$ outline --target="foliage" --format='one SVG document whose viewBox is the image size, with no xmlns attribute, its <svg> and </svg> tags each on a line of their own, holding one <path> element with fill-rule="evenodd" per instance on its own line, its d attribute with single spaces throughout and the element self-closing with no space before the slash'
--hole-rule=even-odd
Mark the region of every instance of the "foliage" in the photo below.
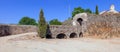
<svg viewBox="0 0 120 52">
<path fill-rule="evenodd" d="M 76 14 L 86 12 L 87 13 L 91 13 L 93 12 L 89 9 L 84 9 L 80 7 L 74 8 L 74 11 L 72 12 L 72 16 L 73 18 Z"/>
<path fill-rule="evenodd" d="M 50 21 L 49 24 L 52 25 L 61 25 L 62 24 L 58 19 L 54 19 Z"/>
<path fill-rule="evenodd" d="M 39 37 L 43 38 L 47 37 L 46 36 L 47 24 L 45 20 L 44 14 L 42 9 L 41 9 L 39 18 L 38 25 L 38 33 Z"/>
<path fill-rule="evenodd" d="M 73 9 L 75 10 L 72 12 L 72 16 L 73 18 L 76 14 L 80 13 L 83 13 L 84 11 L 85 10 L 80 7 L 78 7 Z"/>
<path fill-rule="evenodd" d="M 86 9 L 85 12 L 87 13 L 91 13 L 93 12 L 89 9 Z"/>
<path fill-rule="evenodd" d="M 36 21 L 34 21 L 36 20 L 29 17 L 23 17 L 19 22 L 20 25 L 37 25 Z"/>
<path fill-rule="evenodd" d="M 98 7 L 96 4 L 96 9 L 95 14 L 99 14 Z"/>
</svg>

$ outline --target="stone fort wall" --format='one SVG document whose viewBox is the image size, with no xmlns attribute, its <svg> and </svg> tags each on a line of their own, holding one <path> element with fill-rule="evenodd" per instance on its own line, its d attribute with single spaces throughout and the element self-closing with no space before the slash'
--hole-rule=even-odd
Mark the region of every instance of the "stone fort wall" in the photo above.
<svg viewBox="0 0 120 52">
<path fill-rule="evenodd" d="M 104 15 L 106 14 L 102 15 L 88 14 L 89 18 L 88 16 L 87 27 L 87 29 L 85 34 L 87 35 L 85 36 L 96 36 L 101 38 L 105 38 L 116 37 L 120 37 L 120 13 L 116 13 L 118 14 L 108 14 Z"/>
<path fill-rule="evenodd" d="M 64 33 L 65 37 L 61 36 L 60 37 L 63 38 L 70 38 L 70 34 L 76 34 L 72 36 L 72 38 L 75 37 L 77 37 L 75 38 L 79 37 L 80 32 L 81 34 L 80 28 L 77 28 L 72 26 L 56 25 L 50 25 L 48 29 L 47 30 L 47 35 L 49 35 L 53 38 L 57 38 L 57 35 L 62 34 L 63 35 Z M 4 36 L 13 35 L 24 33 L 33 32 L 37 32 L 37 28 L 38 30 L 37 26 L 25 25 L 0 25 L 0 36 Z M 77 30 L 79 29 L 79 31 Z M 58 38 L 59 38 L 59 37 L 58 37 Z"/>
<path fill-rule="evenodd" d="M 36 32 L 37 31 L 37 27 L 36 26 L 26 25 L 5 25 L 1 24 L 0 27 L 0 36 L 3 36 L 12 35 L 24 33 L 31 32 Z"/>
<path fill-rule="evenodd" d="M 52 36 L 52 38 L 68 38 L 72 37 L 70 38 L 76 37 L 80 37 L 81 35 L 86 37 L 87 36 L 96 36 L 104 38 L 114 37 L 112 36 L 120 37 L 120 14 L 112 14 L 102 15 L 88 14 L 84 16 L 84 15 L 80 13 L 81 14 L 77 14 L 74 18 L 75 19 L 70 20 L 71 23 L 69 26 L 69 23 L 67 26 L 67 23 L 63 25 L 50 25 L 48 29 L 46 30 L 48 30 L 47 33 L 48 36 Z M 12 35 L 17 34 L 31 32 L 37 32 L 37 28 L 36 26 L 24 25 L 0 25 L 0 36 Z M 81 19 L 81 21 L 78 21 L 76 20 Z M 70 25 L 73 24 L 75 25 Z"/>
</svg>

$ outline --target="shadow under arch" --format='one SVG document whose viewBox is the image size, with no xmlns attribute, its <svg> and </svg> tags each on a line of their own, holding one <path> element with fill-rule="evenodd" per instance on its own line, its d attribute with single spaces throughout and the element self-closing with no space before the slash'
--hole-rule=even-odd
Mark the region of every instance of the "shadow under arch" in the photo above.
<svg viewBox="0 0 120 52">
<path fill-rule="evenodd" d="M 66 39 L 68 37 L 63 33 L 61 33 L 57 35 L 56 38 L 61 39 Z"/>
<path fill-rule="evenodd" d="M 80 25 L 81 27 L 83 20 L 82 18 L 78 18 L 77 21 Z"/>
<path fill-rule="evenodd" d="M 49 25 L 47 25 L 46 35 L 46 39 L 52 39 L 52 35 Z"/>
<path fill-rule="evenodd" d="M 77 34 L 75 33 L 71 33 L 69 37 L 70 38 L 77 38 Z"/>
<path fill-rule="evenodd" d="M 79 37 L 83 37 L 83 33 L 81 31 L 79 34 Z"/>
</svg>

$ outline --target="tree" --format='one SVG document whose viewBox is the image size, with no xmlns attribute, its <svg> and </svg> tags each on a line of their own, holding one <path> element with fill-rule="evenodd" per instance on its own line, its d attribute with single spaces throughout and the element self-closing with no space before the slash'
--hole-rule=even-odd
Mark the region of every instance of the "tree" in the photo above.
<svg viewBox="0 0 120 52">
<path fill-rule="evenodd" d="M 84 11 L 85 10 L 80 7 L 78 7 L 73 9 L 75 10 L 72 12 L 72 16 L 73 18 L 76 14 L 80 13 L 83 13 Z"/>
<path fill-rule="evenodd" d="M 62 24 L 58 19 L 54 19 L 50 21 L 49 24 L 52 25 L 61 25 Z"/>
<path fill-rule="evenodd" d="M 91 13 L 93 12 L 89 9 L 86 9 L 85 12 L 87 13 Z"/>
<path fill-rule="evenodd" d="M 98 6 L 96 4 L 96 7 L 95 14 L 99 14 Z"/>
<path fill-rule="evenodd" d="M 41 9 L 39 17 L 38 26 L 38 33 L 39 37 L 44 38 L 46 37 L 47 25 L 46 21 L 45 20 L 44 14 L 42 9 Z"/>
<path fill-rule="evenodd" d="M 74 11 L 72 12 L 72 16 L 73 18 L 76 14 L 86 12 L 87 13 L 91 13 L 93 12 L 89 9 L 84 9 L 80 7 L 74 8 Z"/>
<path fill-rule="evenodd" d="M 20 25 L 37 25 L 36 21 L 34 21 L 36 20 L 29 17 L 23 17 L 19 22 Z"/>
</svg>

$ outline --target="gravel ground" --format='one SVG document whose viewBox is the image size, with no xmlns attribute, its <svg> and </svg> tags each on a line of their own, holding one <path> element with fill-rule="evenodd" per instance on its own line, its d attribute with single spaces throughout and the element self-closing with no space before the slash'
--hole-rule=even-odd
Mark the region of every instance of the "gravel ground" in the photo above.
<svg viewBox="0 0 120 52">
<path fill-rule="evenodd" d="M 27 33 L 18 35 L 14 35 L 5 37 L 0 37 L 0 52 L 120 52 L 120 38 L 108 39 L 99 39 L 87 38 L 83 38 L 67 39 L 39 39 L 27 38 L 30 37 L 32 35 L 37 34 L 34 32 L 30 33 Z M 34 37 L 33 35 L 32 37 Z"/>
</svg>

